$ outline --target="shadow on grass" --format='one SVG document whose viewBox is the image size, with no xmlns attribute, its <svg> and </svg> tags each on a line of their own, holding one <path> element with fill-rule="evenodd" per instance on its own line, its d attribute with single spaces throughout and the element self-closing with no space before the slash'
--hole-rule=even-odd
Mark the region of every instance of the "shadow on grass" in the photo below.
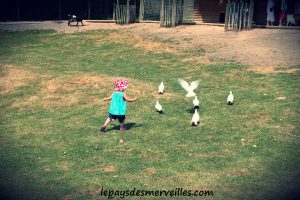
<svg viewBox="0 0 300 200">
<path fill-rule="evenodd" d="M 163 111 L 155 111 L 159 114 L 165 114 L 165 112 Z"/>
<path fill-rule="evenodd" d="M 132 129 L 133 128 L 139 127 L 143 126 L 132 122 L 128 123 L 125 123 L 125 129 L 128 130 Z M 105 133 L 106 132 L 114 130 L 120 130 L 120 125 L 112 125 L 113 127 L 106 129 Z"/>
<path fill-rule="evenodd" d="M 189 113 L 194 114 L 195 113 L 195 109 L 192 107 L 188 109 L 185 110 Z M 199 112 L 199 109 L 198 110 Z"/>
</svg>

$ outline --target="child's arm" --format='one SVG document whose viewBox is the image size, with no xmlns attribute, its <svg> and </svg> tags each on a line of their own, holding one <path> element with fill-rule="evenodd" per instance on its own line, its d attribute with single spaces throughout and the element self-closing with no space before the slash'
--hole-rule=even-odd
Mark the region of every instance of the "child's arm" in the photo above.
<svg viewBox="0 0 300 200">
<path fill-rule="evenodd" d="M 112 93 L 110 96 L 103 99 L 103 101 L 107 101 L 112 99 Z"/>
<path fill-rule="evenodd" d="M 124 100 L 126 100 L 128 102 L 132 102 L 137 100 L 137 98 L 132 98 L 134 99 L 129 98 L 124 92 L 124 97 L 123 95 Z"/>
</svg>

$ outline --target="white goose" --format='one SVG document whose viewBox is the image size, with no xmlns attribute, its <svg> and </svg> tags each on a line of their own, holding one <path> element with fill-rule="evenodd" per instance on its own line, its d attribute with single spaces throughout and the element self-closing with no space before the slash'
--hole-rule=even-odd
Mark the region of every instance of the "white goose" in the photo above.
<svg viewBox="0 0 300 200">
<path fill-rule="evenodd" d="M 162 107 L 159 103 L 157 99 L 155 107 L 156 109 L 160 114 L 164 112 L 163 111 Z"/>
<path fill-rule="evenodd" d="M 198 80 L 191 82 L 190 86 L 186 81 L 182 79 L 178 79 L 178 83 L 180 84 L 182 88 L 186 90 L 188 93 L 187 92 L 186 97 L 193 97 L 197 95 L 194 92 L 194 91 L 198 86 L 200 82 L 200 80 Z"/>
<path fill-rule="evenodd" d="M 160 84 L 158 89 L 159 93 L 159 94 L 163 94 L 164 92 L 164 85 L 163 80 Z"/>
<path fill-rule="evenodd" d="M 192 123 L 192 126 L 198 126 L 200 123 L 200 117 L 197 109 L 195 109 L 195 113 L 193 115 L 191 123 Z"/>
<path fill-rule="evenodd" d="M 199 101 L 196 95 L 194 101 L 193 99 L 193 104 L 195 109 L 199 109 Z"/>
<path fill-rule="evenodd" d="M 227 98 L 227 104 L 229 105 L 233 105 L 234 101 L 234 97 L 232 93 L 232 91 L 230 91 L 230 93 Z"/>
</svg>

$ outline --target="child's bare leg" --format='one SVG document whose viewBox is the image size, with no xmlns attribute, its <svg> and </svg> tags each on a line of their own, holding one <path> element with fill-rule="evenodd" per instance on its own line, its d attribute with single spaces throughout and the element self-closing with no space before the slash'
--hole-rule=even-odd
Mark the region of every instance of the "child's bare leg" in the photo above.
<svg viewBox="0 0 300 200">
<path fill-rule="evenodd" d="M 120 122 L 120 131 L 125 131 L 125 125 L 124 127 L 125 123 L 125 119 L 121 124 Z"/>
<path fill-rule="evenodd" d="M 113 120 L 109 118 L 108 117 L 103 126 L 105 126 L 105 127 Z"/>
<path fill-rule="evenodd" d="M 102 126 L 100 130 L 101 132 L 105 132 L 106 126 L 113 120 L 109 118 L 107 118 L 107 119 L 103 125 Z"/>
</svg>

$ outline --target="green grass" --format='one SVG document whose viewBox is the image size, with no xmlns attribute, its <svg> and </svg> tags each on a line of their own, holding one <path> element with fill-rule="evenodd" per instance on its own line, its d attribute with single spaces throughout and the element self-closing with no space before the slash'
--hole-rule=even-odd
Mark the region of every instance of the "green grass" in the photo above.
<svg viewBox="0 0 300 200">
<path fill-rule="evenodd" d="M 1 172 L 0 183 L 1 195 L 11 199 L 85 199 L 100 198 L 99 189 L 161 189 L 172 190 L 180 187 L 193 190 L 214 190 L 214 196 L 207 199 L 287 199 L 287 195 L 296 190 L 299 183 L 300 168 L 299 113 L 299 70 L 292 73 L 260 74 L 247 71 L 245 66 L 227 62 L 223 64 L 200 65 L 193 61 L 183 62 L 184 58 L 201 54 L 205 49 L 198 52 L 184 52 L 180 54 L 148 52 L 140 48 L 134 48 L 133 44 L 111 40 L 107 35 L 114 31 L 94 31 L 70 34 L 57 33 L 53 31 L 26 31 L 24 32 L 0 32 L 0 76 L 3 81 L 10 70 L 18 70 L 26 75 L 14 74 L 21 77 L 20 86 L 12 87 L 20 80 L 8 79 L 15 84 L 8 84 L 13 88 L 6 92 L 0 92 Z M 98 130 L 107 116 L 108 104 L 100 103 L 100 99 L 109 95 L 112 90 L 108 83 L 105 87 L 92 79 L 81 84 L 75 84 L 78 77 L 102 77 L 104 76 L 115 78 L 121 76 L 130 79 L 128 91 L 129 96 L 139 95 L 138 101 L 128 105 L 127 120 L 130 129 L 123 133 L 118 132 L 118 123 L 112 123 L 105 134 L 99 134 Z M 176 81 L 177 77 L 189 80 L 201 79 L 200 87 L 197 92 L 200 103 L 201 126 L 192 128 L 189 123 L 193 112 L 191 100 L 185 97 L 185 93 Z M 161 80 L 165 83 L 167 94 L 162 96 L 154 95 Z M 226 106 L 225 101 L 230 89 L 237 99 L 233 106 Z M 156 97 L 165 108 L 165 114 L 159 115 L 154 108 Z M 145 91 L 140 95 L 137 82 L 154 91 Z M 168 40 L 164 45 L 172 45 L 172 40 Z M 275 100 L 281 96 L 286 96 L 285 100 Z M 124 145 L 119 144 L 120 139 L 126 140 Z M 51 83 L 59 89 L 47 87 Z M 93 87 L 94 83 L 100 84 L 100 87 Z M 6 86 L 1 86 L 1 90 L 6 91 Z M 117 34 L 128 34 L 123 30 Z M 91 96 L 99 101 L 91 101 Z M 243 146 L 241 139 L 246 139 Z M 72 104 L 72 97 L 76 98 Z"/>
</svg>

